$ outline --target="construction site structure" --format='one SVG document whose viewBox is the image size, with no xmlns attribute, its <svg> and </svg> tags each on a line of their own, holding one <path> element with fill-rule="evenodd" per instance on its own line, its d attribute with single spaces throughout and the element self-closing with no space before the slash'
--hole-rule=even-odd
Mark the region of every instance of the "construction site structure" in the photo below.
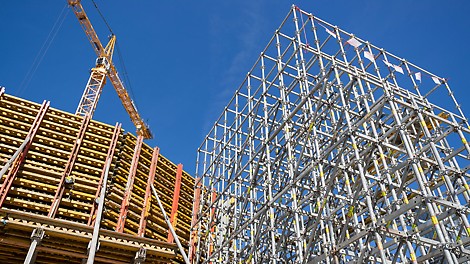
<svg viewBox="0 0 470 264">
<path fill-rule="evenodd" d="M 83 259 L 90 263 L 183 263 L 183 258 L 178 252 L 174 237 L 170 232 L 162 211 L 156 201 L 156 193 L 182 245 L 188 250 L 189 235 L 193 200 L 194 180 L 183 168 L 182 164 L 176 165 L 162 155 L 158 147 L 153 148 L 143 142 L 143 137 L 124 132 L 119 123 L 113 126 L 92 120 L 88 115 L 82 116 L 69 113 L 52 108 L 47 100 L 39 104 L 5 94 L 3 88 L 0 92 L 0 159 L 2 163 L 0 175 L 0 263 L 81 263 Z M 156 192 L 152 192 L 153 185 Z"/>
<path fill-rule="evenodd" d="M 293 6 L 198 149 L 194 213 L 191 234 L 190 259 L 194 263 L 461 263 L 470 261 L 469 187 L 470 149 L 468 141 L 470 130 L 469 125 L 446 80 L 306 12 Z"/>
<path fill-rule="evenodd" d="M 113 34 L 110 38 L 108 44 L 104 47 L 92 25 L 81 3 L 81 0 L 68 0 L 69 5 L 73 11 L 83 29 L 97 56 L 96 65 L 90 72 L 90 76 L 76 111 L 76 115 L 88 115 L 92 117 L 106 81 L 106 77 L 109 78 L 131 120 L 137 128 L 137 134 L 142 135 L 145 139 L 149 139 L 153 137 L 149 127 L 144 121 L 140 115 L 135 105 L 117 72 L 112 59 L 116 42 L 116 36 Z"/>
</svg>

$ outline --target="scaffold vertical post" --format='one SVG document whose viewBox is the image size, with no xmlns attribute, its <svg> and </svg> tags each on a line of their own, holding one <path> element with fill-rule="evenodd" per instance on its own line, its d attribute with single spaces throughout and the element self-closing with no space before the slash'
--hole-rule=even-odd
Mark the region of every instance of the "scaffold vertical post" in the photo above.
<svg viewBox="0 0 470 264">
<path fill-rule="evenodd" d="M 146 249 L 142 247 L 140 247 L 136 254 L 134 258 L 134 264 L 141 264 L 145 263 L 146 257 Z"/>
<path fill-rule="evenodd" d="M 89 223 L 93 223 L 94 225 L 92 238 L 88 245 L 88 250 L 87 254 L 88 256 L 86 264 L 93 264 L 94 262 L 95 256 L 99 246 L 99 234 L 101 225 L 101 221 L 105 202 L 105 198 L 107 189 L 107 185 L 109 173 L 113 159 L 115 149 L 120 133 L 121 124 L 116 124 L 113 135 L 108 152 L 104 165 L 100 182 L 98 188 L 99 192 L 99 196 L 98 200 L 95 200 L 97 204 L 96 215 L 96 219 L 92 220 L 91 221 L 93 214 L 90 215 Z M 95 212 L 95 210 L 92 211 Z"/>
<path fill-rule="evenodd" d="M 37 252 L 37 246 L 42 242 L 45 233 L 43 228 L 41 227 L 37 227 L 39 228 L 36 228 L 32 231 L 31 240 L 30 246 L 25 259 L 24 264 L 34 264 L 36 260 Z"/>
</svg>

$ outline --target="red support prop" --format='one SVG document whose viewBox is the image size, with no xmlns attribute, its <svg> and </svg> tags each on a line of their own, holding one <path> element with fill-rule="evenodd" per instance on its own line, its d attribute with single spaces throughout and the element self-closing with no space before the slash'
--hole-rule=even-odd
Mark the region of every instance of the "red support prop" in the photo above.
<svg viewBox="0 0 470 264">
<path fill-rule="evenodd" d="M 112 161 L 115 151 L 116 147 L 119 137 L 121 128 L 121 124 L 116 124 L 110 144 L 107 155 L 106 159 L 103 166 L 102 172 L 99 183 L 98 183 L 94 201 L 95 201 L 93 206 L 91 209 L 88 221 L 88 226 L 94 226 L 96 214 L 97 207 L 98 207 L 96 202 L 98 199 L 100 195 L 101 190 L 102 182 L 104 178 L 106 169 L 108 163 Z"/>
<path fill-rule="evenodd" d="M 193 207 L 190 236 L 189 251 L 189 259 L 190 263 L 193 263 L 193 259 L 196 253 L 196 245 L 197 233 L 195 225 L 196 225 L 199 210 L 200 204 L 201 187 L 202 185 L 201 178 L 196 178 L 195 181 L 196 185 L 194 191 L 194 196 Z"/>
<path fill-rule="evenodd" d="M 86 115 L 83 119 L 81 126 L 79 130 L 71 152 L 60 181 L 50 208 L 49 210 L 48 217 L 54 218 L 57 212 L 62 198 L 66 188 L 65 181 L 71 174 L 77 158 L 82 143 L 90 120 L 90 116 Z"/>
<path fill-rule="evenodd" d="M 143 135 L 138 135 L 136 144 L 130 169 L 128 176 L 126 187 L 121 206 L 119 218 L 116 226 L 115 231 L 122 233 L 124 229 L 125 223 L 127 218 L 128 208 L 130 201 L 134 183 L 134 181 L 137 170 L 143 139 Z"/>
<path fill-rule="evenodd" d="M 151 187 L 154 182 L 157 164 L 159 156 L 159 148 L 155 147 L 153 151 L 152 159 L 150 169 L 146 190 L 143 207 L 141 215 L 138 233 L 138 236 L 143 237 L 144 237 L 145 233 L 146 225 L 149 212 L 151 203 L 152 190 Z"/>
<path fill-rule="evenodd" d="M 15 160 L 0 189 L 0 208 L 1 208 L 14 181 L 21 165 L 25 159 L 29 149 L 33 142 L 35 136 L 49 108 L 50 102 L 44 101 L 40 108 L 36 117 L 30 129 L 26 138 L 28 141 L 22 151 L 19 155 Z"/>
<path fill-rule="evenodd" d="M 182 164 L 178 164 L 175 182 L 174 193 L 172 207 L 170 218 L 171 225 L 176 228 L 176 221 L 178 206 L 180 190 L 183 166 Z M 170 231 L 168 233 L 167 242 L 172 243 L 174 242 L 174 238 Z"/>
</svg>

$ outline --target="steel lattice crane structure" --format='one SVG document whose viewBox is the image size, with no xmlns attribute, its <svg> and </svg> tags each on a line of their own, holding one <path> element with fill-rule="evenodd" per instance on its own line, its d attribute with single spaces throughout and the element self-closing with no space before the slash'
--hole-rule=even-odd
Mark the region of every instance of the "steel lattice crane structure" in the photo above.
<svg viewBox="0 0 470 264">
<path fill-rule="evenodd" d="M 470 261 L 469 187 L 470 147 L 467 141 L 470 135 L 470 127 L 446 80 L 308 13 L 293 6 L 222 113 L 198 150 L 196 183 L 190 257 L 193 263 L 460 263 Z"/>
<path fill-rule="evenodd" d="M 87 115 L 92 116 L 94 112 L 103 88 L 106 82 L 106 76 L 108 76 L 120 99 L 124 107 L 137 129 L 137 134 L 142 135 L 144 139 L 148 139 L 152 138 L 152 134 L 148 126 L 141 117 L 122 82 L 112 61 L 112 57 L 116 40 L 116 36 L 112 35 L 109 42 L 106 47 L 103 46 L 81 4 L 81 0 L 68 0 L 68 3 L 84 30 L 94 50 L 98 57 L 96 61 L 96 66 L 91 71 L 90 77 L 87 84 L 76 111 L 76 114 L 83 116 Z"/>
</svg>

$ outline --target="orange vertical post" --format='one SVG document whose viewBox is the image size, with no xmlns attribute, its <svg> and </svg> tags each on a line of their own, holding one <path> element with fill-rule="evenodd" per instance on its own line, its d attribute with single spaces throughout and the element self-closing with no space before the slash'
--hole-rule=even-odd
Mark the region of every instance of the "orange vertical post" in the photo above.
<svg viewBox="0 0 470 264">
<path fill-rule="evenodd" d="M 136 144 L 130 169 L 128 176 L 126 187 L 125 191 L 120 210 L 120 215 L 116 227 L 115 231 L 119 232 L 123 232 L 125 224 L 127 217 L 128 209 L 130 201 L 134 183 L 135 176 L 137 172 L 138 164 L 139 159 L 143 140 L 143 135 L 138 135 Z"/>
<path fill-rule="evenodd" d="M 194 195 L 193 208 L 191 225 L 190 234 L 190 242 L 189 247 L 190 245 L 189 254 L 189 260 L 191 264 L 196 253 L 196 243 L 197 233 L 195 225 L 196 225 L 199 210 L 200 204 L 201 187 L 202 183 L 201 182 L 201 178 L 196 178 L 195 180 L 196 186 L 195 184 Z"/>
<path fill-rule="evenodd" d="M 25 159 L 29 149 L 30 148 L 42 122 L 46 114 L 50 104 L 48 101 L 44 101 L 35 118 L 26 138 L 27 142 L 23 149 L 19 155 L 15 160 L 0 189 L 0 208 L 1 208 L 14 181 L 21 165 Z"/>
<path fill-rule="evenodd" d="M 143 237 L 145 233 L 145 231 L 146 225 L 151 203 L 151 198 L 152 192 L 151 187 L 154 182 L 157 164 L 159 156 L 159 148 L 155 147 L 153 151 L 152 159 L 150 169 L 146 190 L 142 212 L 139 226 L 138 235 L 139 236 Z"/>
<path fill-rule="evenodd" d="M 170 221 L 173 227 L 176 227 L 176 222 L 178 206 L 180 190 L 183 166 L 182 164 L 178 164 L 177 169 L 175 182 L 173 200 L 171 213 L 170 217 Z M 169 230 L 168 235 L 167 242 L 172 243 L 174 242 L 174 238 L 170 231 Z"/>
</svg>

